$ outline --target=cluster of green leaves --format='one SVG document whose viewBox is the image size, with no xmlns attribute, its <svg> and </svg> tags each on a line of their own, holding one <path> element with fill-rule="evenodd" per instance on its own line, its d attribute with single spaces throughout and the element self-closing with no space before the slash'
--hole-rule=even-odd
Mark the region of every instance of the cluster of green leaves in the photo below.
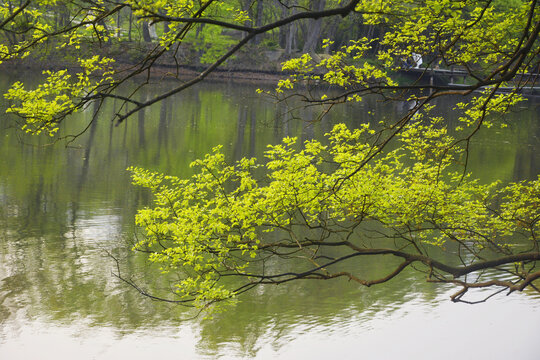
<svg viewBox="0 0 540 360">
<path fill-rule="evenodd" d="M 95 93 L 102 85 L 113 83 L 112 72 L 109 67 L 114 60 L 95 56 L 89 59 L 79 60 L 82 71 L 77 73 L 73 77 L 67 70 L 53 71 L 44 71 L 43 75 L 47 76 L 45 82 L 32 90 L 27 90 L 23 83 L 19 81 L 13 84 L 4 97 L 12 102 L 11 106 L 5 111 L 9 113 L 15 113 L 24 119 L 21 130 L 37 135 L 44 132 L 52 136 L 58 131 L 58 116 L 72 113 L 80 108 L 83 104 L 81 100 Z"/>
<path fill-rule="evenodd" d="M 138 168 L 131 168 L 134 183 L 150 189 L 155 197 L 155 207 L 139 210 L 136 223 L 145 229 L 145 237 L 134 248 L 150 252 L 150 260 L 160 264 L 165 272 L 174 270 L 184 275 L 177 285 L 178 292 L 186 301 L 191 300 L 198 306 L 233 298 L 238 288 L 224 282 L 224 277 L 237 276 L 255 284 L 261 277 L 276 275 L 276 268 L 266 272 L 252 264 L 277 255 L 281 249 L 306 250 L 303 258 L 316 265 L 318 252 L 311 247 L 313 243 L 302 237 L 299 228 L 318 229 L 326 233 L 321 244 L 345 238 L 359 248 L 368 248 L 374 245 L 361 236 L 361 228 L 377 223 L 383 225 L 387 236 L 405 240 L 401 248 L 422 254 L 429 253 L 431 248 L 446 248 L 449 242 L 466 244 L 474 260 L 487 249 L 509 254 L 513 234 L 526 226 L 531 235 L 538 230 L 540 179 L 499 188 L 497 183 L 482 184 L 453 168 L 462 155 L 462 149 L 452 145 L 455 141 L 441 123 L 443 119 L 420 117 L 399 134 L 398 146 L 393 150 L 373 156 L 379 150 L 368 141 L 376 133 L 367 124 L 353 131 L 340 123 L 327 135 L 327 145 L 315 140 L 306 141 L 299 149 L 296 138 L 285 138 L 282 144 L 269 146 L 264 164 L 245 158 L 230 166 L 218 148 L 204 158 L 193 163 L 199 171 L 189 179 L 166 176 Z M 288 265 L 302 269 L 302 257 L 293 257 Z M 271 233 L 280 232 L 279 241 Z M 262 170 L 265 175 L 261 178 L 256 177 Z"/>
<path fill-rule="evenodd" d="M 107 42 L 113 35 L 113 29 L 116 25 L 112 14 L 120 8 L 111 6 L 104 1 L 98 1 L 88 5 L 56 0 L 39 0 L 33 1 L 21 2 L 19 8 L 12 6 L 11 2 L 1 2 L 0 7 L 0 30 L 7 40 L 2 42 L 0 49 L 0 62 L 13 59 L 24 58 L 38 50 L 40 46 L 44 47 L 52 45 L 57 48 L 71 47 L 78 50 L 82 41 L 93 42 Z M 69 9 L 73 14 L 68 16 L 65 24 L 59 27 L 57 21 L 58 13 Z"/>
<path fill-rule="evenodd" d="M 419 1 L 415 0 L 395 1 L 360 1 L 357 7 L 357 11 L 365 12 L 364 18 L 368 23 L 378 25 L 384 24 L 387 30 L 380 41 L 384 48 L 376 55 L 388 67 L 396 65 L 396 58 L 408 57 L 415 53 L 437 57 L 436 60 L 448 65 L 457 64 L 462 65 L 481 66 L 489 68 L 510 58 L 521 39 L 530 11 L 531 1 L 515 2 L 509 3 L 504 6 L 495 2 L 487 2 L 483 0 L 456 1 L 450 0 L 437 0 Z"/>
<path fill-rule="evenodd" d="M 214 62 L 226 52 L 235 42 L 233 38 L 223 33 L 221 28 L 214 26 L 205 26 L 201 31 L 199 37 L 191 36 L 193 33 L 185 39 L 186 43 L 190 44 L 196 50 L 202 54 L 199 59 L 200 63 L 205 64 L 210 64 Z"/>
<path fill-rule="evenodd" d="M 459 131 L 463 129 L 463 126 L 468 127 L 474 127 L 478 128 L 481 125 L 488 127 L 493 126 L 494 122 L 490 118 L 495 114 L 503 114 L 509 111 L 515 106 L 521 102 L 526 101 L 522 94 L 514 93 L 502 94 L 495 94 L 492 86 L 482 91 L 479 95 L 473 96 L 466 102 L 459 102 L 455 107 L 463 112 L 463 115 L 458 118 L 461 124 L 455 129 Z M 501 128 L 507 127 L 507 123 L 500 123 Z"/>
<path fill-rule="evenodd" d="M 387 96 L 401 89 L 387 72 L 400 66 L 401 59 L 420 53 L 429 65 L 460 65 L 478 82 L 460 93 L 467 93 L 488 85 L 484 93 L 457 107 L 463 111 L 457 139 L 449 135 L 441 119 L 418 113 L 432 99 L 446 92 L 435 87 L 435 95 L 418 95 L 416 105 L 404 118 L 396 120 L 376 132 L 367 125 L 353 131 L 339 124 L 327 136 L 328 143 L 308 141 L 299 149 L 295 139 L 285 138 L 282 144 L 268 148 L 266 163 L 258 165 L 254 159 L 244 159 L 229 166 L 217 147 L 212 154 L 194 163 L 200 172 L 186 180 L 132 168 L 135 183 L 149 188 L 156 195 L 156 207 L 140 211 L 136 222 L 145 229 L 145 237 L 134 248 L 151 252 L 150 259 L 160 264 L 165 272 L 174 270 L 183 275 L 177 286 L 178 294 L 199 306 L 231 298 L 247 287 L 229 287 L 221 281 L 224 276 L 239 276 L 252 284 L 269 280 L 265 272 L 257 275 L 252 269 L 253 262 L 281 255 L 281 248 L 297 248 L 319 270 L 316 243 L 298 235 L 299 227 L 321 230 L 321 244 L 334 237 L 345 239 L 349 249 L 369 248 L 358 231 L 367 222 L 383 225 L 385 237 L 400 238 L 398 249 L 410 249 L 427 265 L 431 248 L 444 248 L 448 242 L 457 242 L 471 260 L 484 259 L 483 251 L 511 254 L 510 237 L 518 231 L 528 234 L 532 250 L 539 252 L 534 235 L 538 230 L 538 181 L 510 185 L 497 190 L 497 184 L 482 185 L 453 167 L 465 161 L 462 147 L 482 125 L 492 125 L 485 116 L 506 111 L 522 99 L 514 94 L 495 96 L 496 89 L 535 63 L 540 25 L 535 0 L 510 2 L 477 0 L 353 0 L 336 15 L 348 16 L 354 7 L 368 25 L 376 27 L 381 37 L 353 40 L 325 56 L 305 54 L 282 65 L 291 74 L 277 85 L 278 96 L 301 83 L 325 84 L 345 90 L 332 100 L 323 95 L 314 102 L 360 101 L 363 93 L 375 92 Z M 232 54 L 229 47 L 236 41 L 238 48 L 257 33 L 242 24 L 252 22 L 243 4 L 230 0 L 217 1 L 173 0 L 81 3 L 44 0 L 15 7 L 5 3 L 0 4 L 0 28 L 8 41 L 0 45 L 0 60 L 27 56 L 31 50 L 53 38 L 60 39 L 54 46 L 77 51 L 85 40 L 93 44 L 110 41 L 119 26 L 113 17 L 127 6 L 141 23 L 168 22 L 168 30 L 158 34 L 160 45 L 151 51 L 139 69 L 148 70 L 159 57 L 185 40 L 203 53 L 200 61 L 210 63 L 218 60 L 196 79 L 143 104 L 111 93 L 117 87 L 110 59 L 97 57 L 78 60 L 82 70 L 74 76 L 67 71 L 45 72 L 47 83 L 29 91 L 20 83 L 15 83 L 6 96 L 12 103 L 8 110 L 23 117 L 25 132 L 56 134 L 58 122 L 94 99 L 116 96 L 137 106 L 124 117 L 195 83 Z M 48 10 L 69 5 L 74 8 L 67 24 L 57 30 Z M 308 1 L 299 1 L 287 15 L 304 11 Z M 287 21 L 266 27 L 268 32 L 289 26 Z M 286 235 L 278 242 L 268 234 L 279 230 Z M 367 53 L 375 53 L 379 65 L 366 59 Z M 343 2 L 330 1 L 326 4 L 336 10 Z M 390 139 L 397 142 L 393 151 L 389 149 Z M 333 47 L 332 38 L 322 46 Z M 254 175 L 264 171 L 262 179 Z"/>
<path fill-rule="evenodd" d="M 249 19 L 246 12 L 240 9 L 236 3 L 231 1 L 213 1 L 206 4 L 191 0 L 179 1 L 164 0 L 160 1 L 128 1 L 127 4 L 134 10 L 134 14 L 142 19 L 156 19 L 161 22 L 165 19 L 197 18 L 213 19 L 234 24 L 241 24 Z M 161 46 L 168 49 L 182 42 L 201 53 L 200 62 L 204 64 L 212 63 L 226 52 L 235 41 L 233 37 L 225 33 L 223 28 L 219 26 L 206 24 L 187 24 L 177 21 L 170 21 L 168 25 L 168 31 L 160 34 L 158 40 Z"/>
<path fill-rule="evenodd" d="M 500 76 L 510 71 L 517 73 L 527 72 L 536 59 L 536 51 L 524 52 L 522 60 L 513 59 L 517 49 L 525 43 L 532 24 L 539 19 L 537 14 L 531 15 L 532 1 L 515 1 L 510 3 L 488 2 L 481 0 L 462 1 L 440 0 L 420 1 L 416 0 L 394 1 L 368 0 L 359 2 L 356 7 L 356 11 L 362 14 L 366 24 L 379 27 L 382 31 L 380 38 L 352 40 L 349 44 L 319 59 L 314 59 L 308 53 L 283 63 L 283 70 L 291 73 L 289 77 L 279 82 L 277 89 L 278 93 L 293 89 L 295 84 L 315 83 L 336 86 L 346 89 L 346 100 L 361 100 L 360 93 L 369 89 L 392 88 L 398 84 L 390 78 L 388 71 L 401 68 L 403 60 L 411 58 L 415 53 L 424 56 L 424 65 L 433 67 L 458 65 L 482 77 L 498 69 Z M 325 39 L 322 48 L 332 47 L 333 39 Z M 368 59 L 373 52 L 377 59 L 376 65 Z M 504 68 L 497 68 L 505 63 L 509 65 Z M 497 82 L 497 86 L 504 86 L 504 83 Z"/>
<path fill-rule="evenodd" d="M 321 59 L 316 60 L 309 54 L 304 54 L 300 57 L 291 59 L 282 63 L 282 70 L 291 73 L 288 77 L 279 81 L 276 90 L 278 95 L 287 90 L 293 90 L 296 84 L 309 84 L 336 86 L 346 90 L 367 88 L 375 84 L 382 86 L 394 86 L 398 84 L 392 79 L 387 71 L 376 66 L 367 61 L 365 57 L 366 52 L 371 49 L 371 42 L 366 38 L 356 40 L 351 40 L 349 44 L 344 46 Z M 353 92 L 347 97 L 346 101 L 361 101 L 361 96 Z M 325 48 L 332 44 L 332 40 L 326 39 L 323 46 Z M 321 100 L 325 100 L 328 96 L 323 94 Z"/>
<path fill-rule="evenodd" d="M 18 115 L 23 119 L 21 127 L 24 131 L 34 134 L 46 133 L 52 136 L 58 131 L 58 124 L 66 116 L 81 109 L 100 91 L 113 84 L 113 59 L 96 55 L 85 56 L 80 53 L 82 43 L 98 44 L 109 41 L 113 34 L 115 22 L 112 14 L 119 9 L 103 1 L 98 1 L 91 4 L 82 4 L 57 0 L 39 0 L 35 1 L 20 2 L 20 8 L 13 7 L 9 1 L 0 3 L 0 33 L 8 39 L 0 44 L 0 64 L 4 61 L 24 59 L 31 54 L 36 58 L 51 47 L 57 50 L 65 50 L 75 55 L 76 62 L 71 70 L 44 71 L 45 81 L 34 89 L 29 89 L 20 81 L 14 83 L 4 96 L 11 102 L 7 111 Z M 57 23 L 58 12 L 67 11 L 72 11 L 60 28 Z"/>
<path fill-rule="evenodd" d="M 306 54 L 284 63 L 282 68 L 291 74 L 277 85 L 278 93 L 293 89 L 296 83 L 325 84 L 346 89 L 345 100 L 360 101 L 362 91 L 393 88 L 397 85 L 388 71 L 400 65 L 400 59 L 416 53 L 428 57 L 431 64 L 459 65 L 479 70 L 478 74 L 511 59 L 517 48 L 523 45 L 537 15 L 533 13 L 530 19 L 532 1 L 515 1 L 509 4 L 479 0 L 461 1 L 439 0 L 422 1 L 414 0 L 396 1 L 364 0 L 357 2 L 355 11 L 364 16 L 364 22 L 377 27 L 382 34 L 379 39 L 363 37 L 349 42 L 327 55 L 317 56 Z M 3 34 L 15 34 L 16 40 L 0 45 L 0 60 L 26 56 L 38 46 L 54 38 L 56 48 L 77 52 L 83 43 L 106 43 L 117 35 L 118 24 L 114 16 L 127 7 L 140 22 L 156 24 L 167 21 L 168 30 L 158 32 L 159 49 L 154 50 L 159 58 L 166 50 L 175 49 L 182 41 L 198 52 L 202 63 L 212 63 L 225 54 L 245 33 L 234 31 L 234 25 L 254 24 L 244 3 L 231 0 L 200 2 L 192 0 L 161 0 L 157 2 L 130 0 L 118 5 L 99 0 L 87 6 L 79 3 L 47 0 L 26 4 L 19 9 L 3 4 L 0 8 Z M 29 108 L 16 111 L 25 116 L 32 114 L 34 126 L 39 128 L 38 117 L 41 113 L 23 98 L 17 98 L 19 84 L 14 87 L 11 97 Z M 41 120 L 44 128 L 49 121 L 54 108 L 57 112 L 57 118 L 76 110 L 76 105 L 64 101 L 58 106 L 51 106 Z M 63 81 L 55 81 L 56 86 L 43 86 L 39 90 L 43 98 L 51 98 L 62 92 Z M 52 14 L 58 9 L 70 9 L 69 21 L 63 28 L 55 29 L 57 25 Z M 534 51 L 524 52 L 527 59 L 509 63 L 519 64 L 517 71 L 525 71 L 535 55 Z M 310 8 L 308 2 L 297 2 L 294 12 Z M 334 40 L 326 39 L 322 46 L 326 51 L 334 47 Z M 377 65 L 369 58 L 376 49 Z M 328 2 L 327 7 L 339 7 L 338 2 Z M 327 99 L 323 94 L 319 101 Z M 107 68 L 106 75 L 112 74 Z M 26 24 L 22 29 L 21 21 Z M 102 65 L 108 67 L 110 62 Z"/>
<path fill-rule="evenodd" d="M 11 2 L 4 2 L 0 3 L 0 22 L 2 25 L 1 29 L 12 35 L 8 44 L 4 43 L 0 44 L 0 62 L 17 57 L 25 57 L 29 55 L 29 51 L 32 45 L 46 41 L 47 36 L 52 30 L 52 26 L 45 18 L 43 9 L 56 3 L 56 0 L 42 0 L 36 2 L 34 6 L 29 6 L 29 3 L 24 4 L 21 2 L 19 7 L 14 7 Z M 24 37 L 20 39 L 15 38 L 17 33 L 25 33 Z"/>
<path fill-rule="evenodd" d="M 127 1 L 122 4 L 112 4 L 106 1 L 98 1 L 88 5 L 71 2 L 66 3 L 54 0 L 30 2 L 19 9 L 4 3 L 0 4 L 0 18 L 2 35 L 17 34 L 12 41 L 0 44 L 0 61 L 26 58 L 31 52 L 35 55 L 41 47 L 49 46 L 50 41 L 57 50 L 61 49 L 69 53 L 78 54 L 84 43 L 94 46 L 108 42 L 116 36 L 118 25 L 114 15 L 126 6 L 130 7 L 138 22 L 155 19 L 158 15 L 168 17 L 180 18 L 203 17 L 224 21 L 239 22 L 245 21 L 246 17 L 245 13 L 227 1 L 212 1 L 209 6 L 196 1 L 160 1 L 156 2 L 136 1 Z M 58 129 L 57 124 L 67 115 L 77 111 L 98 93 L 105 93 L 115 88 L 113 60 L 106 57 L 92 56 L 88 58 L 81 56 L 75 59 L 82 70 L 74 74 L 66 70 L 45 72 L 45 83 L 30 91 L 20 82 L 16 82 L 4 97 L 13 102 L 8 111 L 16 114 L 24 119 L 23 128 L 26 132 L 38 134 L 44 131 L 53 136 Z M 191 44 L 194 49 L 201 52 L 201 63 L 211 63 L 225 52 L 233 42 L 231 37 L 223 33 L 222 27 L 207 25 L 198 25 L 198 31 L 188 31 L 193 26 L 174 21 L 169 25 L 169 31 L 161 33 L 158 40 L 163 49 L 169 49 L 183 40 Z M 70 15 L 64 27 L 57 29 L 55 11 L 62 7 L 69 7 Z M 26 25 L 18 24 L 24 20 Z"/>
</svg>

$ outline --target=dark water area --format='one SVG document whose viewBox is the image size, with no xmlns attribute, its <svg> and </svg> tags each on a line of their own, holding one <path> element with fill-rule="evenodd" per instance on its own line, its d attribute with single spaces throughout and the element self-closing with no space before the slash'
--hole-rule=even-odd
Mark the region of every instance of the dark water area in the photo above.
<svg viewBox="0 0 540 360">
<path fill-rule="evenodd" d="M 61 134 L 76 134 L 85 128 L 96 113 L 98 120 L 90 124 L 88 130 L 71 142 L 62 141 L 50 146 L 51 138 L 26 136 L 14 131 L 12 121 L 5 116 L 0 123 L 0 251 L 0 359 L 146 359 L 159 356 L 183 359 L 213 358 L 348 359 L 538 359 L 537 334 L 540 329 L 540 296 L 527 292 L 508 296 L 500 295 L 481 305 L 454 304 L 448 299 L 453 289 L 426 283 L 420 273 L 408 272 L 384 285 L 367 288 L 346 281 L 302 282 L 258 288 L 242 296 L 237 304 L 210 319 L 194 318 L 192 310 L 149 300 L 111 275 L 116 266 L 109 252 L 121 259 L 124 271 L 134 274 L 136 281 L 151 290 L 165 289 L 170 285 L 143 257 L 129 251 L 137 233 L 134 223 L 135 211 L 151 203 L 148 193 L 132 186 L 126 167 L 139 166 L 184 177 L 193 173 L 189 164 L 219 144 L 230 161 L 247 155 L 262 158 L 267 145 L 279 143 L 284 136 L 297 136 L 300 140 L 319 139 L 339 121 L 353 127 L 363 123 L 396 118 L 406 111 L 409 103 L 384 103 L 369 97 L 361 103 L 342 106 L 320 120 L 318 108 L 301 109 L 297 103 L 276 103 L 255 93 L 257 87 L 230 83 L 206 83 L 138 113 L 118 126 L 111 121 L 121 102 L 107 101 L 100 109 L 93 104 L 61 126 Z M 530 100 L 505 116 L 508 129 L 495 127 L 481 131 L 471 146 L 469 170 L 483 181 L 511 181 L 536 178 L 540 171 L 540 103 Z M 366 274 L 384 271 L 387 265 L 373 258 L 353 265 Z M 436 110 L 450 122 L 455 121 L 454 99 L 439 102 Z M 137 95 L 142 101 L 173 84 L 164 82 Z M 0 87 L 5 88 L 9 82 L 3 77 Z"/>
</svg>

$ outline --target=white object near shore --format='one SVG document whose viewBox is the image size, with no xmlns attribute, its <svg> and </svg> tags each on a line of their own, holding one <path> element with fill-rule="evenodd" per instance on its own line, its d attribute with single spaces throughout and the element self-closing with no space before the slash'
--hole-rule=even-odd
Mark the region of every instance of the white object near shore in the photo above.
<svg viewBox="0 0 540 360">
<path fill-rule="evenodd" d="M 417 53 L 412 53 L 412 56 L 414 64 L 414 68 L 418 68 L 422 65 L 423 61 L 422 59 L 422 55 Z"/>
</svg>

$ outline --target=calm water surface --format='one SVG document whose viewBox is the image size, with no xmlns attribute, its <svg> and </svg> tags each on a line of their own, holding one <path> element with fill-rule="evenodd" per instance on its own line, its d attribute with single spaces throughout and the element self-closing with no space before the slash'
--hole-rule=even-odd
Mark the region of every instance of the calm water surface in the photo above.
<svg viewBox="0 0 540 360">
<path fill-rule="evenodd" d="M 408 104 L 384 104 L 368 98 L 363 104 L 346 107 L 317 123 L 317 109 L 294 111 L 295 104 L 276 105 L 254 94 L 256 87 L 230 84 L 206 84 L 151 108 L 115 127 L 109 120 L 120 104 L 110 100 L 101 108 L 91 106 L 68 123 L 61 131 L 72 134 L 83 129 L 96 112 L 99 120 L 66 147 L 66 141 L 47 147 L 48 138 L 19 137 L 5 118 L 1 121 L 0 155 L 0 359 L 144 359 L 160 357 L 175 359 L 209 358 L 314 359 L 539 359 L 538 338 L 540 327 L 540 296 L 530 293 L 499 296 L 482 305 L 452 304 L 449 299 L 452 289 L 425 283 L 419 274 L 408 272 L 384 285 L 367 289 L 346 281 L 324 282 L 298 282 L 276 287 L 261 287 L 241 297 L 239 303 L 211 319 L 195 318 L 188 309 L 150 301 L 114 278 L 115 265 L 108 252 L 119 258 L 125 271 L 150 290 L 166 289 L 169 284 L 139 256 L 129 253 L 130 243 L 135 238 L 134 213 L 151 201 L 147 193 L 131 186 L 126 167 L 136 165 L 186 177 L 191 174 L 188 164 L 221 143 L 229 159 L 245 156 L 261 157 L 267 144 L 279 142 L 284 136 L 296 136 L 304 140 L 321 137 L 338 121 L 352 125 L 399 116 Z M 530 102 L 505 118 L 511 129 L 503 134 L 497 128 L 482 132 L 473 145 L 470 170 L 484 181 L 499 179 L 507 181 L 537 177 L 540 167 L 540 113 L 535 102 Z M 353 265 L 366 273 L 382 266 L 378 258 Z M 439 103 L 442 113 L 453 121 L 452 103 Z M 140 95 L 142 100 L 153 95 L 151 90 Z M 9 79 L 1 79 L 0 87 L 6 87 Z M 173 86 L 165 82 L 155 87 Z"/>
</svg>

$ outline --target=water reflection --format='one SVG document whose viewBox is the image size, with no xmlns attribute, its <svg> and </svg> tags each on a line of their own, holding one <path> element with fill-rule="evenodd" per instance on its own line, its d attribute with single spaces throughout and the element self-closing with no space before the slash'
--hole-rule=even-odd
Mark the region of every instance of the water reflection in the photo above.
<svg viewBox="0 0 540 360">
<path fill-rule="evenodd" d="M 189 163 L 220 143 L 229 159 L 245 156 L 262 157 L 267 143 L 276 143 L 286 136 L 295 136 L 303 140 L 322 137 L 338 121 L 346 121 L 351 126 L 397 116 L 407 110 L 407 104 L 389 104 L 366 98 L 363 104 L 348 105 L 317 121 L 318 109 L 298 110 L 295 104 L 273 104 L 255 95 L 255 88 L 228 84 L 212 84 L 199 87 L 137 114 L 117 127 L 107 120 L 119 109 L 120 102 L 112 101 L 90 107 L 64 126 L 63 131 L 73 133 L 90 125 L 89 130 L 66 149 L 62 144 L 47 147 L 45 138 L 24 138 L 25 145 L 17 140 L 13 131 L 5 130 L 0 140 L 0 235 L 0 354 L 11 359 L 24 358 L 67 359 L 84 353 L 87 359 L 145 358 L 149 356 L 178 354 L 186 358 L 202 357 L 317 358 L 397 358 L 429 358 L 416 344 L 423 337 L 422 347 L 431 350 L 430 358 L 442 347 L 451 348 L 437 354 L 436 358 L 449 359 L 455 356 L 485 358 L 484 349 L 491 347 L 493 339 L 502 342 L 509 333 L 516 340 L 503 351 L 493 354 L 493 359 L 511 356 L 533 359 L 535 352 L 528 348 L 540 326 L 540 298 L 527 294 L 502 298 L 474 308 L 448 303 L 448 289 L 425 283 L 418 274 L 409 271 L 386 285 L 366 289 L 342 280 L 327 282 L 308 281 L 259 288 L 243 297 L 236 306 L 210 320 L 179 321 L 192 315 L 191 310 L 147 300 L 111 276 L 115 264 L 106 252 L 111 252 L 122 259 L 123 270 L 137 275 L 137 281 L 148 289 L 169 289 L 168 278 L 158 277 L 144 257 L 131 254 L 129 244 L 134 238 L 133 218 L 137 209 L 151 202 L 148 193 L 130 186 L 126 166 L 135 165 L 182 176 L 190 176 Z M 507 116 L 512 129 L 504 134 L 496 129 L 485 130 L 476 140 L 470 161 L 472 171 L 486 182 L 496 179 L 513 180 L 538 176 L 540 163 L 539 152 L 540 125 L 537 112 L 526 110 Z M 390 264 L 373 258 L 347 264 L 364 273 L 383 273 Z M 476 342 L 478 351 L 462 355 L 447 342 L 460 332 L 460 346 Z M 451 104 L 440 103 L 445 116 L 452 116 Z M 141 101 L 151 96 L 151 92 L 140 92 Z M 100 121 L 89 123 L 96 113 Z"/>
</svg>

